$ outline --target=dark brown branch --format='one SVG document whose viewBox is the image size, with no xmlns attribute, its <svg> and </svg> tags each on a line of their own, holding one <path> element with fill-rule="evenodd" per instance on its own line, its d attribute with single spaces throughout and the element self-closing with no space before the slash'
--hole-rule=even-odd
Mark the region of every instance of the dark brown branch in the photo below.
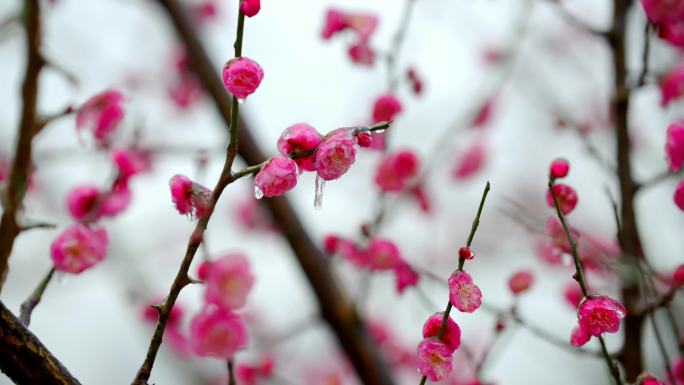
<svg viewBox="0 0 684 385">
<path fill-rule="evenodd" d="M 632 4 L 632 0 L 613 0 L 613 23 L 608 41 L 612 56 L 614 75 L 614 86 L 612 106 L 615 121 L 617 171 L 618 175 L 620 192 L 620 221 L 622 225 L 618 233 L 618 239 L 623 255 L 634 258 L 641 258 L 641 243 L 637 225 L 634 203 L 636 188 L 632 175 L 632 168 L 630 154 L 629 119 L 630 92 L 627 84 L 626 41 L 627 15 Z M 637 284 L 628 280 L 622 280 L 622 300 L 628 311 L 624 324 L 624 341 L 620 354 L 620 360 L 625 369 L 627 380 L 632 381 L 643 371 L 642 352 L 642 329 L 644 317 L 635 312 L 639 303 L 639 290 Z"/>
<path fill-rule="evenodd" d="M 388 371 L 354 307 L 337 285 L 326 258 L 311 238 L 286 198 L 281 197 L 264 200 L 274 219 L 279 225 L 294 254 L 310 283 L 317 298 L 321 314 L 331 328 L 364 384 L 388 385 L 393 383 Z M 213 65 L 191 24 L 185 11 L 176 0 L 157 0 L 169 15 L 175 28 L 186 47 L 190 61 L 190 67 L 195 72 L 219 111 L 222 118 L 227 125 L 231 119 L 229 108 L 230 100 L 217 74 L 217 69 Z M 266 158 L 242 120 L 237 125 L 240 142 L 239 154 L 248 165 L 255 165 L 263 162 Z"/>
<path fill-rule="evenodd" d="M 34 335 L 0 302 L 0 370 L 18 385 L 31 385 L 35 384 L 48 385 L 76 385 L 80 384 L 41 342 L 38 338 Z"/>
<path fill-rule="evenodd" d="M 45 63 L 39 52 L 41 43 L 41 28 L 39 0 L 25 0 L 25 6 L 24 27 L 26 32 L 27 42 L 27 49 L 26 53 L 27 65 L 21 93 L 23 101 L 20 122 L 13 160 L 7 187 L 3 194 L 3 203 L 4 211 L 0 223 L 0 292 L 4 283 L 8 268 L 8 261 L 12 251 L 15 240 L 21 229 L 17 219 L 17 214 L 21 209 L 22 203 L 28 187 L 28 177 L 30 172 L 32 159 L 32 140 L 35 133 L 39 75 Z"/>
</svg>

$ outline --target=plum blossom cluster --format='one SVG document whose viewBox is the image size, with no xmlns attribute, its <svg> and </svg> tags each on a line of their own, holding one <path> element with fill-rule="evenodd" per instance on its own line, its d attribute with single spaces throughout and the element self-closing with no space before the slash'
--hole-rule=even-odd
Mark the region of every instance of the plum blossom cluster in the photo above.
<svg viewBox="0 0 684 385">
<path fill-rule="evenodd" d="M 85 184 L 76 186 L 67 194 L 66 205 L 71 216 L 77 223 L 65 229 L 51 244 L 51 257 L 56 270 L 75 274 L 79 274 L 105 259 L 107 252 L 108 236 L 105 228 L 96 226 L 96 222 L 103 218 L 111 218 L 123 212 L 130 204 L 132 197 L 129 187 L 129 183 L 132 177 L 150 169 L 150 158 L 147 152 L 136 147 L 128 148 L 112 146 L 112 135 L 124 117 L 123 95 L 117 90 L 108 90 L 94 96 L 83 104 L 77 111 L 76 124 L 78 130 L 88 129 L 93 135 L 98 149 L 109 151 L 110 158 L 116 171 L 116 176 L 108 189 L 101 189 L 93 185 Z"/>
<path fill-rule="evenodd" d="M 355 37 L 355 41 L 349 46 L 348 51 L 349 56 L 353 62 L 357 64 L 371 66 L 375 61 L 375 53 L 370 44 L 370 39 L 376 28 L 378 23 L 378 19 L 375 15 L 364 13 L 354 13 L 346 12 L 336 9 L 329 9 L 326 14 L 324 25 L 321 34 L 324 40 L 329 40 L 334 36 L 346 31 L 351 31 Z"/>
<path fill-rule="evenodd" d="M 251 272 L 248 260 L 242 254 L 228 254 L 216 259 L 203 262 L 199 267 L 198 276 L 205 283 L 204 304 L 202 310 L 191 320 L 189 343 L 190 348 L 196 355 L 228 359 L 232 358 L 237 351 L 246 347 L 248 340 L 246 328 L 243 319 L 235 312 L 245 306 L 248 294 L 254 283 L 254 277 Z"/>
<path fill-rule="evenodd" d="M 615 333 L 619 330 L 621 319 L 625 317 L 626 313 L 624 306 L 617 301 L 607 296 L 593 296 L 586 297 L 581 301 L 577 311 L 578 321 L 578 325 L 572 330 L 570 342 L 574 346 L 582 346 L 588 342 L 591 337 L 598 337 L 606 333 Z"/>
<path fill-rule="evenodd" d="M 327 235 L 324 240 L 324 248 L 327 253 L 331 255 L 339 254 L 347 261 L 356 267 L 374 272 L 382 272 L 389 271 L 394 273 L 396 280 L 396 291 L 401 294 L 409 287 L 416 286 L 419 280 L 419 275 L 412 269 L 410 265 L 402 256 L 399 249 L 394 242 L 384 238 L 376 237 L 370 238 L 365 246 L 361 246 L 352 240 L 333 235 Z"/>
</svg>

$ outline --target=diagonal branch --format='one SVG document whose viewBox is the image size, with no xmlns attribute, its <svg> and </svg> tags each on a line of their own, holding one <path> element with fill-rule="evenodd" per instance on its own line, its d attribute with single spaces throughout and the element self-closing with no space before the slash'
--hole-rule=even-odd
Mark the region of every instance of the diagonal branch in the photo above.
<svg viewBox="0 0 684 385">
<path fill-rule="evenodd" d="M 17 384 L 66 385 L 80 385 L 79 381 L 72 376 L 69 372 L 47 349 L 36 336 L 31 333 L 0 301 L 0 370 Z"/>
<path fill-rule="evenodd" d="M 311 238 L 286 198 L 280 197 L 264 200 L 274 219 L 279 225 L 294 254 L 311 285 L 319 304 L 321 314 L 332 330 L 363 383 L 368 384 L 388 385 L 393 383 L 385 364 L 381 359 L 353 305 L 338 286 L 325 257 Z M 219 111 L 221 117 L 228 127 L 231 120 L 230 101 L 217 74 L 217 70 L 212 64 L 183 8 L 176 0 L 157 0 L 163 9 L 167 12 L 176 30 L 185 44 L 189 56 L 191 69 L 195 72 Z M 241 119 L 238 123 L 238 134 L 240 138 L 239 155 L 248 165 L 255 165 L 267 159 Z"/>
</svg>

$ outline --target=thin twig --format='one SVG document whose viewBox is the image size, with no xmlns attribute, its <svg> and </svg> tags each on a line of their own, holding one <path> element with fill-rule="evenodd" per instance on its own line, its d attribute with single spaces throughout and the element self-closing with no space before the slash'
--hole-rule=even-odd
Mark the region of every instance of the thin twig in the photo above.
<svg viewBox="0 0 684 385">
<path fill-rule="evenodd" d="M 565 217 L 560 208 L 557 197 L 553 188 L 554 186 L 553 180 L 549 180 L 548 187 L 553 200 L 556 212 L 558 217 L 561 222 L 565 235 L 571 247 L 572 255 L 574 261 L 576 272 L 575 276 L 583 295 L 585 298 L 589 296 L 588 288 L 585 279 L 582 264 L 577 249 L 577 244 L 571 233 Z M 622 385 L 619 370 L 608 351 L 606 347 L 605 342 L 602 336 L 597 336 L 601 346 L 601 350 L 609 369 L 609 371 L 617 385 Z"/>
<path fill-rule="evenodd" d="M 42 296 L 53 276 L 56 268 L 52 267 L 34 290 L 30 296 L 21 304 L 20 309 L 20 313 L 19 318 L 24 325 L 28 327 L 29 326 L 32 313 L 36 306 L 41 302 Z"/>
<path fill-rule="evenodd" d="M 232 359 L 231 359 L 227 361 L 228 377 L 228 385 L 237 385 L 237 382 L 235 377 L 234 368 L 234 363 Z"/>
<path fill-rule="evenodd" d="M 481 214 L 488 194 L 490 190 L 490 183 L 487 182 L 475 217 L 473 221 L 469 235 L 466 243 L 466 247 L 470 247 L 474 238 L 476 231 L 479 226 Z M 452 307 L 451 301 L 448 301 L 437 336 L 438 340 L 442 338 L 446 330 L 446 326 Z M 462 271 L 466 259 L 459 255 L 458 267 L 454 273 Z M 421 376 L 420 385 L 424 385 L 427 380 L 427 376 Z"/>
</svg>

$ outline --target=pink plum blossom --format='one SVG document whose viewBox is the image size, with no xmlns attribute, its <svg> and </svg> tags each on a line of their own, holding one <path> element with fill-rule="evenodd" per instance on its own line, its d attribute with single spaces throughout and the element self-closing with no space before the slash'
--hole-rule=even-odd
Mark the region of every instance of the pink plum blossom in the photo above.
<svg viewBox="0 0 684 385">
<path fill-rule="evenodd" d="M 188 215 L 192 218 L 200 218 L 205 216 L 208 212 L 211 206 L 211 191 L 205 187 L 193 182 L 183 175 L 176 175 L 171 178 L 169 183 L 171 192 L 172 200 L 176 208 L 180 214 Z"/>
<path fill-rule="evenodd" d="M 446 379 L 452 370 L 452 358 L 453 350 L 445 343 L 434 337 L 423 340 L 417 347 L 418 365 L 418 370 L 421 375 L 425 376 L 431 381 L 441 381 Z"/>
<path fill-rule="evenodd" d="M 242 363 L 237 366 L 236 371 L 237 378 L 241 381 L 239 383 L 243 385 L 255 385 L 262 384 L 269 381 L 273 375 L 275 364 L 275 360 L 272 356 L 268 355 L 259 362 L 250 365 Z"/>
<path fill-rule="evenodd" d="M 251 272 L 248 260 L 242 254 L 229 254 L 211 262 L 208 266 L 206 274 L 205 285 L 206 283 L 205 299 L 207 303 L 215 304 L 220 307 L 231 309 L 237 309 L 243 307 L 246 302 L 247 296 L 254 282 L 254 277 Z"/>
<path fill-rule="evenodd" d="M 325 180 L 331 180 L 338 179 L 347 172 L 355 160 L 356 152 L 355 143 L 356 145 L 356 139 L 351 130 L 347 128 L 340 128 L 328 134 L 321 142 L 314 155 L 314 165 L 319 177 Z"/>
<path fill-rule="evenodd" d="M 252 195 L 250 195 L 244 199 L 238 200 L 233 208 L 233 215 L 237 224 L 247 231 L 268 230 L 268 231 L 276 229 L 276 225 L 274 224 L 269 212 L 266 209 L 263 204 Z"/>
<path fill-rule="evenodd" d="M 200 356 L 207 356 L 225 359 L 232 358 L 237 351 L 246 347 L 248 340 L 247 332 L 241 319 L 235 314 L 228 310 L 219 307 L 207 306 L 192 319 L 190 329 L 190 344 L 193 351 Z"/>
<path fill-rule="evenodd" d="M 132 199 L 132 195 L 128 186 L 125 180 L 120 180 L 115 183 L 110 191 L 102 195 L 99 204 L 99 211 L 102 216 L 109 217 L 116 216 L 129 207 Z"/>
<path fill-rule="evenodd" d="M 684 1 L 680 0 L 641 0 L 641 3 L 649 20 L 654 23 L 658 23 L 668 21 L 676 21 L 684 18 Z"/>
<path fill-rule="evenodd" d="M 618 331 L 620 326 L 620 320 L 625 317 L 626 313 L 624 306 L 617 301 L 607 296 L 599 296 L 587 298 L 580 304 L 578 311 L 578 322 L 583 331 L 593 336 L 599 336 L 605 333 L 614 333 Z"/>
<path fill-rule="evenodd" d="M 576 347 L 580 347 L 586 344 L 590 340 L 591 336 L 590 334 L 586 332 L 582 327 L 576 326 L 572 331 L 570 341 L 571 344 Z"/>
<path fill-rule="evenodd" d="M 661 22 L 658 26 L 658 37 L 666 41 L 672 45 L 679 48 L 684 48 L 684 20 L 680 20 L 676 21 Z"/>
<path fill-rule="evenodd" d="M 294 160 L 284 156 L 275 156 L 269 160 L 256 176 L 254 180 L 254 186 L 255 196 L 260 199 L 262 196 L 269 197 L 273 197 L 282 195 L 291 190 L 296 186 L 298 177 L 298 167 Z"/>
<path fill-rule="evenodd" d="M 681 121 L 670 124 L 667 130 L 667 137 L 665 150 L 670 171 L 675 172 L 680 171 L 684 166 L 684 121 Z"/>
<path fill-rule="evenodd" d="M 445 327 L 441 340 L 454 352 L 460 346 L 461 334 L 460 326 L 450 317 L 447 317 L 447 321 Z M 422 334 L 423 338 L 437 337 L 439 331 L 441 327 L 444 316 L 444 312 L 439 312 L 430 316 L 423 325 Z"/>
<path fill-rule="evenodd" d="M 395 266 L 394 271 L 396 280 L 396 289 L 399 294 L 403 293 L 408 287 L 412 287 L 417 285 L 420 278 L 417 272 L 411 268 L 411 266 L 407 263 L 403 262 Z"/>
<path fill-rule="evenodd" d="M 373 141 L 373 133 L 366 131 L 361 131 L 356 134 L 357 141 L 360 147 L 368 147 L 372 145 Z"/>
<path fill-rule="evenodd" d="M 72 217 L 73 218 L 78 221 L 91 220 L 97 220 L 101 214 L 98 207 L 101 194 L 100 190 L 97 187 L 86 185 L 74 187 L 67 195 L 67 207 Z"/>
<path fill-rule="evenodd" d="M 374 101 L 372 117 L 374 123 L 385 121 L 393 121 L 397 114 L 402 113 L 402 105 L 398 98 L 393 94 L 385 94 L 380 96 Z"/>
<path fill-rule="evenodd" d="M 407 78 L 411 84 L 411 88 L 414 94 L 418 95 L 422 94 L 423 88 L 423 81 L 417 70 L 413 67 L 409 67 L 407 70 Z"/>
<path fill-rule="evenodd" d="M 486 147 L 479 141 L 477 141 L 472 144 L 466 150 L 457 160 L 452 172 L 452 177 L 456 180 L 464 180 L 472 176 L 484 167 L 486 160 Z"/>
<path fill-rule="evenodd" d="M 554 195 L 558 203 L 558 206 L 561 212 L 566 215 L 572 212 L 575 208 L 578 202 L 578 196 L 574 189 L 568 185 L 559 183 L 553 185 L 552 189 L 547 191 L 546 201 L 547 200 L 548 207 L 555 208 Z"/>
<path fill-rule="evenodd" d="M 314 158 L 313 153 L 320 143 L 323 136 L 313 127 L 306 123 L 298 123 L 286 128 L 279 138 L 277 144 L 278 151 L 284 156 L 293 157 L 300 169 L 307 171 L 314 171 Z"/>
<path fill-rule="evenodd" d="M 394 192 L 403 190 L 406 186 L 408 181 L 417 174 L 419 166 L 418 158 L 414 152 L 409 150 L 400 150 L 387 155 L 382 160 L 376 170 L 375 179 L 376 184 L 382 191 L 387 192 L 394 191 Z"/>
<path fill-rule="evenodd" d="M 564 297 L 567 303 L 574 309 L 578 308 L 584 296 L 581 289 L 576 282 L 569 282 L 564 289 Z"/>
<path fill-rule="evenodd" d="M 683 180 L 678 183 L 673 196 L 673 200 L 676 205 L 680 210 L 684 211 L 684 180 Z"/>
<path fill-rule="evenodd" d="M 124 101 L 124 97 L 122 93 L 116 90 L 107 90 L 92 97 L 87 101 L 78 109 L 76 117 L 76 125 L 78 130 L 87 128 L 92 131 L 93 135 L 98 146 L 103 147 L 107 146 L 111 135 L 116 129 L 124 117 L 124 110 L 123 105 Z"/>
<path fill-rule="evenodd" d="M 389 240 L 377 237 L 373 237 L 364 251 L 367 257 L 367 262 L 366 267 L 373 270 L 386 270 L 395 268 L 403 261 L 398 248 L 395 243 Z"/>
<path fill-rule="evenodd" d="M 664 384 L 666 383 L 662 382 L 653 375 L 652 374 L 647 372 L 643 372 L 637 377 L 636 381 L 636 385 L 666 385 Z"/>
<path fill-rule="evenodd" d="M 567 176 L 569 172 L 570 164 L 566 159 L 562 158 L 558 158 L 553 161 L 550 166 L 549 174 L 551 179 L 563 178 Z"/>
<path fill-rule="evenodd" d="M 322 37 L 327 40 L 339 33 L 346 30 L 351 30 L 356 34 L 359 41 L 368 41 L 377 26 L 377 17 L 373 15 L 364 13 L 349 13 L 331 8 L 326 12 L 325 23 L 322 32 Z"/>
<path fill-rule="evenodd" d="M 102 228 L 97 228 L 93 229 L 81 224 L 75 224 L 63 231 L 51 244 L 51 257 L 56 270 L 61 271 L 78 274 L 100 262 L 105 259 L 107 253 L 108 237 L 106 230 Z"/>
<path fill-rule="evenodd" d="M 509 288 L 514 295 L 518 295 L 523 293 L 529 290 L 532 285 L 534 281 L 534 277 L 531 272 L 526 270 L 522 270 L 517 272 L 509 278 L 508 284 Z"/>
<path fill-rule="evenodd" d="M 243 14 L 248 17 L 252 17 L 256 15 L 260 11 L 261 7 L 260 0 L 241 0 L 241 2 L 240 9 Z"/>
<path fill-rule="evenodd" d="M 225 64 L 222 71 L 222 77 L 224 86 L 227 91 L 239 99 L 244 99 L 256 91 L 264 76 L 264 72 L 260 65 L 251 59 L 244 57 L 232 59 Z"/>
<path fill-rule="evenodd" d="M 478 112 L 471 123 L 472 128 L 483 128 L 491 121 L 494 111 L 496 104 L 496 99 L 497 98 L 493 97 L 486 100 Z"/>
<path fill-rule="evenodd" d="M 126 149 L 120 148 L 112 150 L 110 157 L 116 166 L 120 176 L 125 179 L 127 179 L 139 173 L 150 170 L 151 166 L 150 154 L 145 151 L 137 149 Z"/>
<path fill-rule="evenodd" d="M 681 97 L 684 92 L 684 65 L 680 65 L 667 72 L 660 80 L 659 84 L 661 95 L 661 105 L 664 107 L 668 106 L 672 101 Z"/>
<path fill-rule="evenodd" d="M 376 56 L 375 53 L 366 40 L 357 43 L 350 46 L 348 50 L 348 54 L 352 61 L 354 63 L 362 65 L 371 66 L 374 64 Z"/>
<path fill-rule="evenodd" d="M 672 287 L 677 288 L 684 286 L 684 264 L 677 266 L 674 270 L 672 274 L 671 283 Z"/>
<path fill-rule="evenodd" d="M 681 357 L 676 358 L 672 364 L 672 370 L 675 377 L 675 380 L 681 384 L 684 384 L 684 357 L 679 356 Z"/>
<path fill-rule="evenodd" d="M 475 285 L 470 275 L 463 271 L 460 271 L 450 277 L 448 282 L 449 290 L 449 298 L 452 305 L 460 311 L 463 312 L 472 313 L 480 307 L 482 294 L 478 286 Z"/>
</svg>

